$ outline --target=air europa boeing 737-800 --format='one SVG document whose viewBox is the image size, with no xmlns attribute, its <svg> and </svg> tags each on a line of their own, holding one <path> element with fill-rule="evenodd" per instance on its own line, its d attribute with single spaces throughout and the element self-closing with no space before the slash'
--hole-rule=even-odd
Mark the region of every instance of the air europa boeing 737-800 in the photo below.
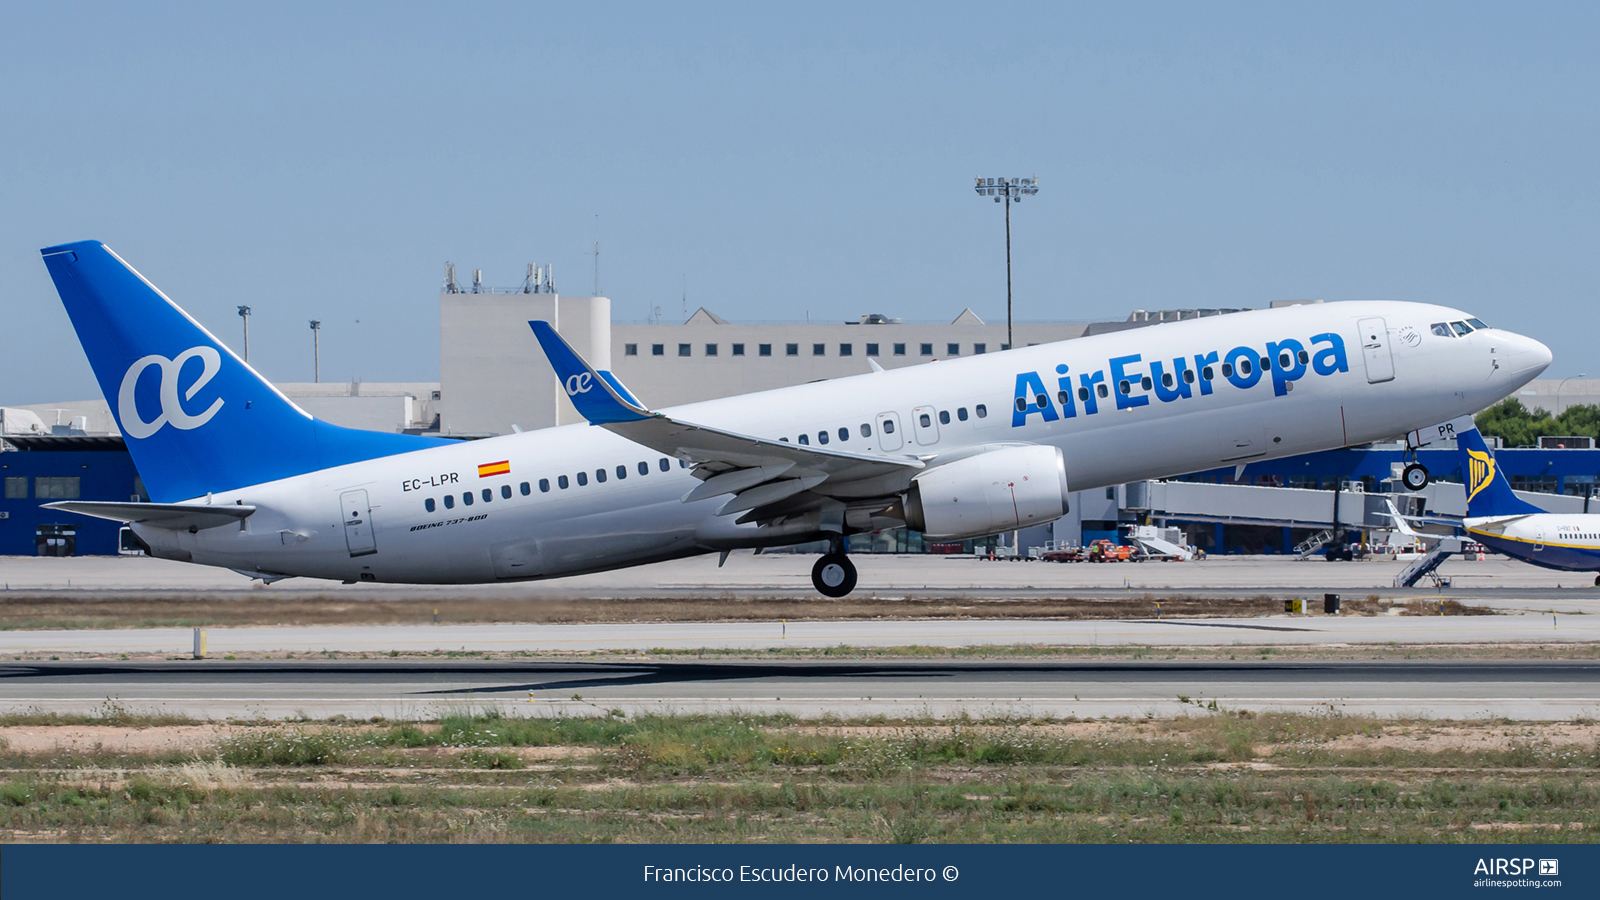
<svg viewBox="0 0 1600 900">
<path fill-rule="evenodd" d="M 812 578 L 822 594 L 842 597 L 856 585 L 845 536 L 903 525 L 940 539 L 982 536 L 1052 521 L 1067 512 L 1068 492 L 1332 448 L 1390 437 L 1485 408 L 1540 374 L 1552 359 L 1546 346 L 1447 307 L 1403 302 L 1345 302 L 1236 313 L 837 379 L 652 411 L 609 372 L 593 370 L 546 322 L 530 322 L 529 353 L 543 349 L 585 423 L 469 442 L 340 428 L 304 413 L 103 244 L 83 241 L 41 251 L 153 502 L 58 501 L 55 508 L 127 522 L 154 556 L 224 567 L 264 581 L 302 575 L 351 582 L 480 583 L 592 572 L 717 551 L 827 541 Z"/>
</svg>

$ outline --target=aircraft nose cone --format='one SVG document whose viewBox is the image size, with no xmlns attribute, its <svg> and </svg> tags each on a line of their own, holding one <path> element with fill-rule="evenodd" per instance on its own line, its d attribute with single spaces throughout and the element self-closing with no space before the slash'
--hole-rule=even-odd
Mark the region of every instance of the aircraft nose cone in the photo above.
<svg viewBox="0 0 1600 900">
<path fill-rule="evenodd" d="M 1530 379 L 1536 377 L 1550 365 L 1553 359 L 1552 351 L 1543 343 L 1532 338 L 1520 335 L 1512 335 L 1509 351 L 1507 367 L 1511 373 Z"/>
</svg>

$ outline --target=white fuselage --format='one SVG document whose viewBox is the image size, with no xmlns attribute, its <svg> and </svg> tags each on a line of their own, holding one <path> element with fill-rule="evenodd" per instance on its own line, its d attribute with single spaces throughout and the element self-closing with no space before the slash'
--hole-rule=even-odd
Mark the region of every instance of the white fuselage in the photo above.
<svg viewBox="0 0 1600 900">
<path fill-rule="evenodd" d="M 824 433 L 832 450 L 919 458 L 932 467 L 1006 444 L 1050 444 L 1062 449 L 1072 489 L 1085 489 L 1369 442 L 1480 410 L 1532 379 L 1549 360 L 1541 344 L 1495 328 L 1447 339 L 1429 335 L 1429 323 L 1467 318 L 1462 312 L 1428 304 L 1348 301 L 1198 319 L 704 402 L 662 411 L 675 418 L 739 433 L 818 445 Z M 683 464 L 587 423 L 461 443 L 357 463 L 199 498 L 199 502 L 255 505 L 258 511 L 241 523 L 190 533 L 134 526 L 160 555 L 263 574 L 418 583 L 465 583 L 497 581 L 494 546 L 537 539 L 540 578 L 607 569 L 723 549 L 779 543 L 716 513 L 727 497 L 680 502 L 699 482 Z M 371 515 L 350 526 L 341 503 L 362 502 Z M 1260 372 L 1259 361 L 1271 348 L 1290 365 Z M 509 472 L 479 477 L 480 465 L 509 462 Z M 1343 366 L 1332 354 L 1328 333 L 1339 337 Z M 1252 380 L 1236 363 L 1251 358 Z M 650 386 L 632 385 L 647 401 Z"/>
<path fill-rule="evenodd" d="M 1468 537 L 1484 544 L 1491 549 L 1534 564 L 1553 569 L 1584 571 L 1600 571 L 1600 514 L 1564 514 L 1546 513 L 1521 516 L 1497 516 L 1466 518 L 1463 523 Z"/>
</svg>

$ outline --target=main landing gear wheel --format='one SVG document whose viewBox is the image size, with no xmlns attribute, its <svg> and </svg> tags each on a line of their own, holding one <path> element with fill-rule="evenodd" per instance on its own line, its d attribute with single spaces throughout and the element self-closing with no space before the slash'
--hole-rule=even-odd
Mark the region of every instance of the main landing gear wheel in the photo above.
<svg viewBox="0 0 1600 900">
<path fill-rule="evenodd" d="M 852 592 L 857 582 L 857 570 L 846 554 L 837 552 L 831 552 L 819 558 L 813 567 L 812 576 L 814 586 L 819 593 L 831 598 L 841 598 Z"/>
<path fill-rule="evenodd" d="M 1418 463 L 1412 463 L 1404 468 L 1400 480 L 1408 491 L 1421 491 L 1430 483 L 1430 475 L 1426 467 Z"/>
</svg>

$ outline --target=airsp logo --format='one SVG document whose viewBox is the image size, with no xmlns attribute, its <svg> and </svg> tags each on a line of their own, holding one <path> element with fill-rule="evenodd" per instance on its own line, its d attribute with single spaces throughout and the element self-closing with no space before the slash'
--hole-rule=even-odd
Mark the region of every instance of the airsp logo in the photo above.
<svg viewBox="0 0 1600 900">
<path fill-rule="evenodd" d="M 198 378 L 184 393 L 182 400 L 189 400 L 220 372 L 221 362 L 218 350 L 207 346 L 196 346 L 170 359 L 155 353 L 141 358 L 129 368 L 121 384 L 118 400 L 118 412 L 124 434 L 136 439 L 143 439 L 155 434 L 167 423 L 180 430 L 194 430 L 209 421 L 225 403 L 221 397 L 215 399 L 205 411 L 197 415 L 191 415 L 185 410 L 179 397 L 178 377 L 185 363 L 195 357 L 203 361 L 203 368 Z M 161 370 L 159 395 L 162 412 L 148 423 L 140 416 L 135 395 L 138 381 L 143 372 L 151 366 L 159 366 Z"/>
<path fill-rule="evenodd" d="M 585 372 L 569 376 L 565 381 L 565 391 L 570 397 L 590 391 L 592 386 L 592 378 L 589 373 Z"/>
</svg>

